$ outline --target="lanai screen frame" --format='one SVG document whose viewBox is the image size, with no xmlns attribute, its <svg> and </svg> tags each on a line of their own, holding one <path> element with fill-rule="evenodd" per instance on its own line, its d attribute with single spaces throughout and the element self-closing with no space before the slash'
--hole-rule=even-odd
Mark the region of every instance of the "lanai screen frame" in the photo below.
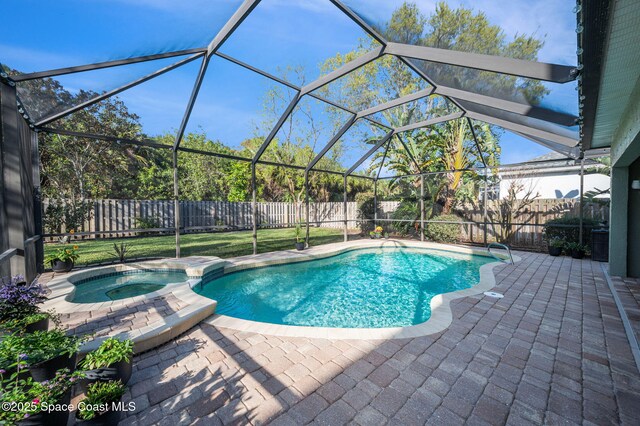
<svg viewBox="0 0 640 426">
<path fill-rule="evenodd" d="M 301 87 L 223 53 L 218 50 L 259 4 L 261 0 L 245 0 L 207 47 L 176 51 L 12 76 L 0 73 L 0 82 L 15 87 L 16 82 L 25 81 L 187 55 L 185 59 L 61 112 L 36 121 L 31 119 L 26 111 L 21 114 L 33 131 L 81 137 L 115 143 L 123 143 L 159 149 L 171 149 L 173 156 L 176 252 L 176 257 L 180 257 L 180 221 L 178 171 L 178 151 L 189 152 L 251 163 L 252 202 L 253 210 L 253 252 L 257 254 L 256 164 L 264 164 L 304 170 L 306 199 L 306 246 L 309 241 L 309 175 L 310 171 L 342 175 L 344 185 L 344 239 L 347 240 L 347 179 L 351 177 L 374 180 L 374 197 L 377 197 L 377 180 L 401 176 L 380 178 L 380 169 L 374 177 L 353 174 L 355 169 L 392 138 L 397 138 L 406 149 L 402 136 L 403 132 L 427 127 L 450 120 L 466 119 L 471 127 L 474 142 L 483 166 L 460 170 L 447 170 L 435 172 L 423 172 L 416 162 L 419 173 L 413 175 L 421 178 L 421 228 L 428 222 L 424 218 L 424 176 L 428 174 L 488 170 L 481 148 L 471 124 L 472 119 L 501 127 L 564 155 L 569 159 L 583 160 L 584 156 L 581 144 L 583 124 L 582 118 L 536 106 L 528 105 L 437 84 L 410 60 L 416 59 L 549 82 L 564 83 L 578 80 L 578 94 L 582 94 L 580 66 L 576 67 L 397 43 L 388 41 L 340 0 L 328 0 L 381 45 L 377 48 Z M 189 149 L 180 146 L 210 60 L 214 56 L 219 57 L 294 90 L 296 94 L 252 158 Z M 49 123 L 129 89 L 176 68 L 196 60 L 202 61 L 173 146 L 163 145 L 151 140 L 138 140 L 68 131 L 46 127 Z M 429 84 L 430 88 L 386 102 L 361 111 L 355 111 L 325 98 L 314 91 L 385 55 L 395 56 Z M 303 96 L 310 96 L 348 113 L 350 117 L 327 144 L 306 167 L 261 160 L 262 155 Z M 365 120 L 388 131 L 372 148 L 345 172 L 316 169 L 316 165 L 331 148 L 358 120 Z M 460 112 L 415 123 L 398 128 L 392 128 L 374 119 L 373 114 L 426 97 L 438 94 L 457 107 Z M 486 106 L 513 114 L 518 120 L 509 120 L 493 115 Z M 561 126 L 571 126 L 576 124 L 580 126 L 579 139 Z M 484 172 L 484 223 L 486 244 L 486 183 L 488 174 Z M 578 11 L 577 18 L 580 26 L 582 13 Z M 16 96 L 17 107 L 22 106 Z"/>
</svg>

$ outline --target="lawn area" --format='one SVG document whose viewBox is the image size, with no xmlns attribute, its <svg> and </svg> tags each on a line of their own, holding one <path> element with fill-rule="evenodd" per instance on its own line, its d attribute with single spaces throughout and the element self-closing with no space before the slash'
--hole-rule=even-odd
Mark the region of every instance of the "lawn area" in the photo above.
<svg viewBox="0 0 640 426">
<path fill-rule="evenodd" d="M 175 235 L 170 235 L 131 238 L 86 240 L 74 240 L 73 244 L 78 245 L 80 257 L 75 264 L 79 266 L 93 264 L 114 262 L 117 258 L 113 247 L 114 243 L 127 242 L 132 250 L 129 259 L 150 257 L 175 257 Z M 238 231 L 234 232 L 223 232 L 181 235 L 181 256 L 195 256 L 199 255 L 216 256 L 223 258 L 252 254 L 253 247 L 252 240 L 252 231 Z M 258 231 L 258 253 L 290 249 L 294 248 L 295 236 L 295 229 L 266 229 Z M 310 228 L 310 245 L 317 245 L 343 241 L 343 234 L 342 229 Z M 45 255 L 61 246 L 55 244 L 44 244 Z"/>
</svg>

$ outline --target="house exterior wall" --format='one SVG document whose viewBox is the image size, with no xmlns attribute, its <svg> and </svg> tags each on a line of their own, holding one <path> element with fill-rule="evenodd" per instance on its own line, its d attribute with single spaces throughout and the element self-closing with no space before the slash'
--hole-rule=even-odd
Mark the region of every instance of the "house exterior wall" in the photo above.
<svg viewBox="0 0 640 426">
<path fill-rule="evenodd" d="M 556 172 L 537 176 L 515 177 L 509 176 L 502 179 L 500 183 L 500 191 L 499 196 L 501 199 L 507 196 L 509 188 L 514 181 L 518 182 L 523 186 L 523 190 L 518 194 L 518 198 L 523 198 L 530 189 L 534 196 L 537 192 L 540 199 L 577 199 L 580 195 L 580 178 L 579 174 L 562 172 Z M 609 189 L 610 187 L 610 177 L 602 174 L 588 174 L 584 176 L 584 192 Z"/>
<path fill-rule="evenodd" d="M 632 277 L 640 277 L 640 190 L 631 189 L 631 182 L 635 180 L 640 180 L 640 156 L 629 168 L 629 176 L 627 188 L 629 188 L 627 225 L 628 229 L 627 257 L 628 275 Z"/>
<path fill-rule="evenodd" d="M 635 201 L 639 191 L 630 189 L 633 176 L 637 176 L 640 156 L 640 80 L 638 80 L 629 104 L 624 115 L 621 120 L 611 145 L 612 175 L 610 247 L 610 253 L 626 253 L 626 255 L 610 256 L 609 268 L 611 275 L 640 277 L 638 266 L 640 262 L 640 227 L 637 223 L 640 217 L 640 203 Z"/>
</svg>

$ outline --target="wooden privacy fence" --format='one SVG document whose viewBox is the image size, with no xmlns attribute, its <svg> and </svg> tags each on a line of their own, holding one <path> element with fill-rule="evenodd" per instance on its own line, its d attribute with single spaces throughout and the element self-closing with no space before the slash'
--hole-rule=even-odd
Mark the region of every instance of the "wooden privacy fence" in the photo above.
<svg viewBox="0 0 640 426">
<path fill-rule="evenodd" d="M 134 236 L 142 234 L 131 230 L 144 228 L 157 229 L 161 232 L 173 233 L 175 210 L 174 201 L 132 200 L 105 200 L 94 200 L 90 217 L 76 232 L 95 232 L 83 238 L 102 238 Z M 224 230 L 251 229 L 253 225 L 252 202 L 200 201 L 181 201 L 179 205 L 182 225 L 186 232 L 199 232 L 213 229 Z M 515 222 L 525 222 L 525 225 L 513 225 L 511 244 L 517 247 L 539 247 L 542 243 L 542 226 L 549 220 L 567 215 L 579 216 L 579 201 L 571 199 L 538 199 L 533 202 Z M 260 202 L 257 206 L 258 224 L 260 228 L 292 227 L 306 219 L 304 203 Z M 310 226 L 339 229 L 343 227 L 344 214 L 342 202 L 310 203 Z M 482 207 L 466 205 L 458 208 L 453 212 L 467 222 L 476 222 L 461 225 L 461 237 L 462 241 L 482 242 L 484 238 L 483 214 Z M 394 213 L 400 203 L 396 201 L 383 201 L 379 203 L 378 218 L 383 220 L 379 223 L 392 232 Z M 584 203 L 584 218 L 602 221 L 610 219 L 608 206 L 594 203 Z M 356 202 L 347 202 L 347 218 L 350 228 L 356 228 L 359 218 Z M 499 201 L 488 201 L 488 222 L 495 221 Z M 489 241 L 500 239 L 499 225 L 488 224 L 487 228 Z M 45 199 L 43 204 L 45 211 L 49 201 Z M 45 233 L 55 233 L 46 229 Z"/>
<path fill-rule="evenodd" d="M 132 232 L 131 230 L 147 229 L 170 233 L 174 230 L 175 204 L 170 200 L 124 200 L 105 199 L 90 201 L 92 205 L 91 212 L 87 220 L 75 231 L 79 233 L 94 233 L 83 238 L 112 238 L 141 235 L 141 232 Z M 182 226 L 186 232 L 197 232 L 209 229 L 232 230 L 251 229 L 253 225 L 252 202 L 200 201 L 180 201 L 179 206 Z M 292 227 L 297 223 L 306 221 L 305 203 L 270 202 L 259 202 L 257 206 L 258 227 L 265 228 Z M 344 219 L 344 207 L 342 202 L 310 203 L 310 225 L 328 228 L 342 228 Z M 347 220 L 355 220 L 357 216 L 357 206 L 355 202 L 347 202 Z M 46 198 L 43 203 L 43 208 L 46 213 L 49 202 Z M 45 229 L 45 234 L 55 234 L 55 230 Z"/>
<path fill-rule="evenodd" d="M 521 211 L 519 217 L 514 217 L 509 233 L 511 237 L 508 243 L 515 247 L 535 248 L 543 245 L 543 226 L 550 220 L 568 216 L 579 217 L 579 199 L 535 199 L 531 205 Z M 468 222 L 461 225 L 461 240 L 469 242 L 484 242 L 484 230 L 482 205 L 478 206 L 465 205 L 457 207 L 452 213 L 460 217 L 463 222 Z M 487 233 L 488 241 L 498 241 L 504 233 L 500 228 L 498 211 L 500 201 L 496 200 L 487 201 Z M 609 221 L 609 204 L 585 202 L 583 206 L 583 219 L 592 219 L 598 221 Z M 396 201 L 384 201 L 379 203 L 378 218 L 383 219 L 393 219 L 395 210 L 401 204 Z M 387 222 L 391 231 L 394 222 Z"/>
</svg>

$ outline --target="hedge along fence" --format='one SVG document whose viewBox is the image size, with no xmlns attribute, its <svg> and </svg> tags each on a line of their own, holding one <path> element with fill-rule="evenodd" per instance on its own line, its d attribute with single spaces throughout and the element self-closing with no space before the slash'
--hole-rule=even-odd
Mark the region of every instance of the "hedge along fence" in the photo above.
<svg viewBox="0 0 640 426">
<path fill-rule="evenodd" d="M 97 232 L 83 238 L 116 238 L 141 235 L 135 229 L 156 229 L 167 234 L 174 232 L 175 205 L 173 201 L 135 200 L 92 200 L 91 215 L 76 232 Z M 209 230 L 234 230 L 251 229 L 253 223 L 252 202 L 200 201 L 180 201 L 180 209 L 182 226 L 186 232 L 201 232 Z M 549 220 L 566 216 L 579 216 L 579 201 L 571 199 L 537 199 L 513 222 L 526 224 L 512 226 L 512 239 L 507 242 L 515 247 L 539 247 L 543 245 L 543 225 Z M 305 222 L 305 203 L 261 202 L 257 204 L 259 228 L 293 227 L 298 221 Z M 464 205 L 455 209 L 453 213 L 460 217 L 464 223 L 460 224 L 460 241 L 483 243 L 484 231 L 482 206 Z M 341 229 L 344 225 L 343 202 L 327 202 L 323 203 L 310 203 L 310 226 Z M 378 203 L 377 215 L 381 225 L 388 231 L 394 232 L 392 219 L 400 201 L 383 201 Z M 584 218 L 601 221 L 609 219 L 609 206 L 594 203 L 584 203 Z M 347 218 L 350 228 L 355 228 L 361 220 L 356 202 L 347 202 Z M 499 201 L 493 200 L 487 202 L 488 222 L 495 221 Z M 488 241 L 500 240 L 499 224 L 487 225 Z M 49 202 L 46 198 L 42 204 L 45 212 Z M 51 230 L 45 229 L 46 234 L 55 234 Z M 47 238 L 50 242 L 56 238 Z"/>
<path fill-rule="evenodd" d="M 92 205 L 87 220 L 74 231 L 78 233 L 96 233 L 82 236 L 86 239 L 95 238 L 117 238 L 145 234 L 131 230 L 147 229 L 156 233 L 174 233 L 175 205 L 173 200 L 124 200 L 105 199 L 89 201 Z M 179 201 L 181 225 L 185 232 L 200 232 L 208 230 L 236 230 L 251 229 L 253 225 L 252 202 L 200 201 Z M 258 227 L 266 228 L 294 227 L 296 223 L 306 221 L 305 203 L 267 202 L 259 202 L 257 206 Z M 344 225 L 344 207 L 342 202 L 325 202 L 321 203 L 310 203 L 310 226 L 342 229 Z M 353 222 L 357 219 L 357 206 L 355 202 L 347 202 L 347 219 Z M 46 198 L 43 202 L 43 212 L 47 211 L 50 201 Z M 45 234 L 56 234 L 55 230 L 45 229 Z M 49 237 L 46 241 L 53 241 L 56 237 Z M 69 231 L 63 228 L 62 232 Z"/>
</svg>

